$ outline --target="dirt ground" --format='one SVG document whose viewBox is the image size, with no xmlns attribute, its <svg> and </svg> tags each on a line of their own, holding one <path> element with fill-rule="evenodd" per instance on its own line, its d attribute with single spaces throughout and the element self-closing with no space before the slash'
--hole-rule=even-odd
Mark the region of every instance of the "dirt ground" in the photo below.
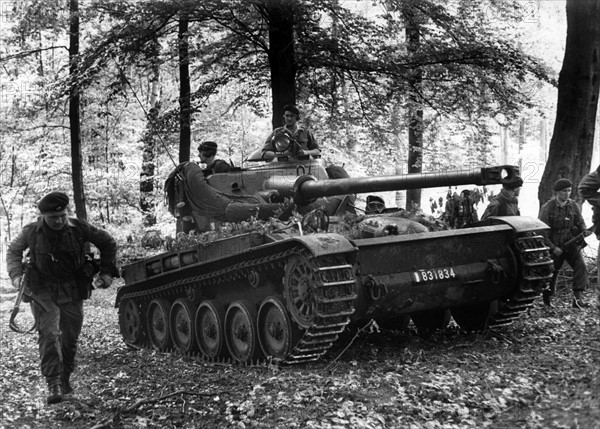
<svg viewBox="0 0 600 429">
<path fill-rule="evenodd" d="M 511 326 L 478 334 L 463 334 L 454 324 L 428 338 L 419 337 L 414 330 L 404 333 L 377 330 L 375 326 L 345 335 L 322 361 L 313 364 L 282 368 L 268 365 L 242 366 L 226 363 L 206 363 L 194 358 L 127 348 L 118 334 L 117 312 L 113 307 L 116 289 L 99 290 L 85 306 L 86 315 L 78 357 L 78 367 L 73 376 L 75 393 L 60 404 L 49 406 L 45 404 L 45 385 L 39 371 L 36 335 L 17 335 L 7 328 L 14 294 L 7 280 L 3 279 L 0 288 L 0 428 L 176 428 L 483 428 L 600 428 L 600 312 L 595 307 L 579 310 L 572 309 L 569 292 L 564 286 L 559 290 L 555 310 L 547 310 L 538 303 L 529 314 Z M 17 321 L 27 327 L 32 321 L 29 309 L 23 306 Z M 585 296 L 592 303 L 598 292 L 591 289 Z"/>
</svg>

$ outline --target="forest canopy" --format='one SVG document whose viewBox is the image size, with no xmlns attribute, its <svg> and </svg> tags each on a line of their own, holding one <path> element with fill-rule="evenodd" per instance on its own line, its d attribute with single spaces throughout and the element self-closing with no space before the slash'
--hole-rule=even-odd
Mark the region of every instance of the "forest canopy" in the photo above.
<svg viewBox="0 0 600 429">
<path fill-rule="evenodd" d="M 548 113 L 557 67 L 539 60 L 543 52 L 523 49 L 532 30 L 548 13 L 518 1 L 398 1 L 372 2 L 327 0 L 237 2 L 208 0 L 201 3 L 193 1 L 107 1 L 81 2 L 78 15 L 81 33 L 77 75 L 68 74 L 69 2 L 11 2 L 12 9 L 4 11 L 7 31 L 3 32 L 2 73 L 4 93 L 0 148 L 2 179 L 2 209 L 16 228 L 40 196 L 51 189 L 71 189 L 67 97 L 74 86 L 80 93 L 82 153 L 85 199 L 90 217 L 111 225 L 133 222 L 140 218 L 140 173 L 146 164 L 152 164 L 150 179 L 156 202 L 162 198 L 162 182 L 179 157 L 182 112 L 179 71 L 183 60 L 189 67 L 189 121 L 192 137 L 192 155 L 200 140 L 218 140 L 220 155 L 239 166 L 279 122 L 281 107 L 289 101 L 300 105 L 305 123 L 314 130 L 323 149 L 324 159 L 363 174 L 406 172 L 409 162 L 426 171 L 514 161 L 502 159 L 501 133 L 515 134 L 514 141 L 536 132 L 537 121 Z M 406 137 L 414 110 L 422 112 L 417 125 L 422 134 L 420 147 L 411 148 Z M 416 161 L 409 161 L 409 151 L 418 151 Z M 187 51 L 184 61 L 180 55 L 184 39 Z M 187 30 L 181 34 L 181 22 L 187 22 Z M 159 219 L 165 211 L 157 204 Z"/>
</svg>

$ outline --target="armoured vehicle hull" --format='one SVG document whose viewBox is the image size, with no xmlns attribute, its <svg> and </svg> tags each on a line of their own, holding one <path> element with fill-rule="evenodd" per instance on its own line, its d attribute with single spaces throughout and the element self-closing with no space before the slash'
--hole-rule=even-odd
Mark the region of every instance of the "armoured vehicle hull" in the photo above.
<svg viewBox="0 0 600 429">
<path fill-rule="evenodd" d="M 210 361 L 228 357 L 243 363 L 269 357 L 288 364 L 317 360 L 328 350 L 348 325 L 373 319 L 383 326 L 403 330 L 411 319 L 420 331 L 445 327 L 451 316 L 464 330 L 474 330 L 509 323 L 530 307 L 551 276 L 552 262 L 539 234 L 546 226 L 538 220 L 523 217 L 493 218 L 474 227 L 457 230 L 428 231 L 408 220 L 377 215 L 365 217 L 359 238 L 351 238 L 335 232 L 306 233 L 301 227 L 294 231 L 289 225 L 266 233 L 250 233 L 222 239 L 183 250 L 171 251 L 123 267 L 124 286 L 118 290 L 117 301 L 120 329 L 125 342 L 137 346 L 199 354 Z M 510 176 L 517 173 L 511 166 L 453 173 L 394 176 L 375 180 L 345 178 L 332 180 L 324 169 L 311 161 L 308 168 L 304 163 L 273 164 L 262 170 L 258 168 L 210 176 L 207 181 L 222 193 L 259 195 L 272 201 L 278 198 L 293 198 L 302 210 L 322 206 L 335 224 L 335 216 L 352 207 L 344 195 L 360 192 L 445 185 L 502 183 L 502 171 Z"/>
</svg>

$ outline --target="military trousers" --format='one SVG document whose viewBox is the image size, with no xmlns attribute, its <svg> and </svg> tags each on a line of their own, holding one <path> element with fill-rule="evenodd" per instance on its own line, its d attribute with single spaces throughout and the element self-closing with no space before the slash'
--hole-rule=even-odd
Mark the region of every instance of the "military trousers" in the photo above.
<svg viewBox="0 0 600 429">
<path fill-rule="evenodd" d="M 84 314 L 82 300 L 75 300 L 59 305 L 51 299 L 42 298 L 49 311 L 45 311 L 38 303 L 32 301 L 31 306 L 39 336 L 38 340 L 41 370 L 42 374 L 46 378 L 69 374 L 74 370 L 78 339 L 82 328 Z"/>
<path fill-rule="evenodd" d="M 566 251 L 558 257 L 552 256 L 554 263 L 554 270 L 550 285 L 550 295 L 554 295 L 558 279 L 558 275 L 561 268 L 565 261 L 570 265 L 573 270 L 573 283 L 572 288 L 573 292 L 581 291 L 582 292 L 586 290 L 589 282 L 587 269 L 581 251 L 578 249 L 574 251 Z"/>
</svg>

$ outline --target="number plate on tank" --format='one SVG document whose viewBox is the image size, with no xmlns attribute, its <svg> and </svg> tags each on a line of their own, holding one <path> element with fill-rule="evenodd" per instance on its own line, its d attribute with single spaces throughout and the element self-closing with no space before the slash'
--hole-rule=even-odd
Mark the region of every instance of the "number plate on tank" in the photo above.
<svg viewBox="0 0 600 429">
<path fill-rule="evenodd" d="M 453 280 L 457 278 L 457 275 L 452 267 L 443 267 L 445 268 L 426 269 L 413 272 L 413 279 L 415 283 L 422 283 L 438 281 L 449 280 Z"/>
</svg>

